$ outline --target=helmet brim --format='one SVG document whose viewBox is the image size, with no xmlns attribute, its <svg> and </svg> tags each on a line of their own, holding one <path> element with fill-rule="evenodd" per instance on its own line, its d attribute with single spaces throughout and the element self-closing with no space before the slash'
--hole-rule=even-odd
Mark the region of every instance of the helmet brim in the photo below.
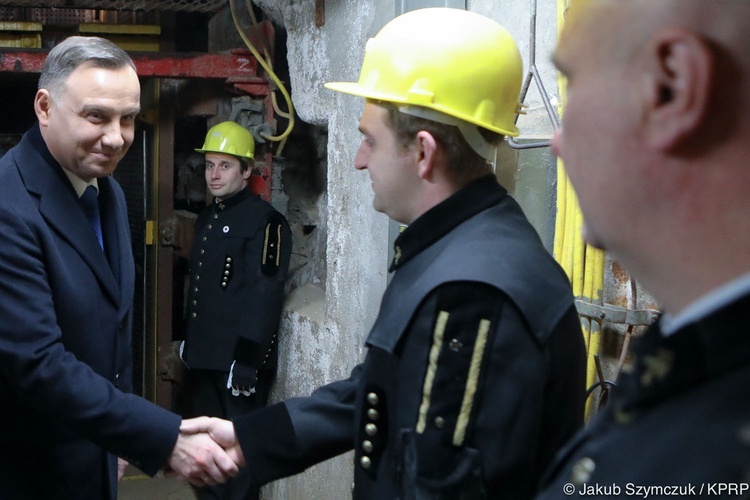
<svg viewBox="0 0 750 500">
<path fill-rule="evenodd" d="M 382 92 L 377 92 L 364 86 L 357 82 L 329 82 L 324 84 L 325 88 L 336 91 L 369 99 L 393 103 L 396 105 L 409 104 L 406 98 Z M 480 122 L 468 116 L 463 116 L 456 114 L 451 114 L 449 110 L 443 109 L 439 106 L 424 106 L 426 107 L 475 125 L 482 127 L 499 134 L 512 137 L 516 137 L 520 134 L 518 128 L 514 125 L 511 127 L 505 128 L 490 126 L 489 124 Z"/>
</svg>

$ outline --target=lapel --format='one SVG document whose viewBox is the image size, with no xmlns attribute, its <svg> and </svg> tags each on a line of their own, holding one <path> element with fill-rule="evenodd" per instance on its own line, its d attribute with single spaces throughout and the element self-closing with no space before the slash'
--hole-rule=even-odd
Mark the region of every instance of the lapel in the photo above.
<svg viewBox="0 0 750 500">
<path fill-rule="evenodd" d="M 39 211 L 50 227 L 56 233 L 77 251 L 83 261 L 91 268 L 102 288 L 114 303 L 120 305 L 121 295 L 117 280 L 89 225 L 75 192 L 59 166 L 46 149 L 38 143 L 43 144 L 38 129 L 31 130 L 18 145 L 22 148 L 18 155 L 25 160 L 23 164 L 17 166 L 29 193 L 39 198 Z M 114 215 L 116 210 L 113 196 L 108 196 L 104 211 Z M 111 223 L 109 215 L 107 220 L 102 223 Z M 107 234 L 111 232 L 108 227 Z"/>
</svg>

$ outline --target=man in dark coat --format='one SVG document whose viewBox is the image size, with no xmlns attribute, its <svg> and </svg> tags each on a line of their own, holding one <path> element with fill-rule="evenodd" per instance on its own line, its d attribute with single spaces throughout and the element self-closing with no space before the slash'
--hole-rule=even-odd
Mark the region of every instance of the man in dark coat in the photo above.
<svg viewBox="0 0 750 500">
<path fill-rule="evenodd" d="M 653 1 L 591 1 L 573 3 L 554 60 L 569 79 L 570 97 L 565 110 L 565 128 L 555 136 L 554 149 L 564 161 L 577 192 L 586 223 L 585 239 L 611 252 L 655 298 L 664 309 L 661 318 L 634 345 L 633 370 L 621 376 L 605 410 L 563 449 L 547 475 L 539 499 L 590 496 L 654 498 L 693 497 L 747 498 L 750 469 L 750 336 L 747 329 L 750 318 L 750 174 L 750 102 L 747 87 L 750 71 L 750 6 L 749 2 L 664 0 Z"/>
<path fill-rule="evenodd" d="M 177 433 L 182 418 L 131 393 L 131 334 L 134 268 L 124 192 L 110 175 L 133 141 L 135 120 L 139 111 L 140 86 L 134 64 L 125 52 L 104 38 L 70 37 L 51 50 L 42 72 L 34 104 L 38 121 L 0 162 L 0 288 L 0 499 L 115 499 L 117 490 L 117 457 L 122 457 L 152 475 L 165 466 L 199 484 L 224 480 L 237 469 L 233 462 L 208 436 L 184 436 Z"/>
<path fill-rule="evenodd" d="M 417 10 L 395 18 L 368 42 L 359 83 L 332 83 L 330 88 L 367 98 L 358 128 L 364 136 L 355 159 L 355 168 L 368 171 L 372 181 L 375 209 L 408 226 L 396 240 L 392 279 L 384 295 L 378 317 L 366 341 L 368 349 L 364 362 L 353 370 L 351 377 L 319 388 L 308 397 L 294 398 L 228 422 L 213 420 L 186 421 L 185 430 L 206 429 L 227 446 L 237 438 L 253 480 L 260 484 L 299 472 L 331 456 L 354 449 L 354 499 L 437 499 L 528 498 L 553 454 L 583 423 L 585 359 L 581 330 L 567 277 L 544 247 L 521 209 L 497 180 L 491 166 L 497 143 L 506 135 L 518 135 L 515 121 L 522 75 L 521 60 L 514 42 L 504 27 L 483 16 L 462 10 L 438 8 Z"/>
<path fill-rule="evenodd" d="M 248 413 L 265 405 L 275 372 L 277 353 L 276 335 L 284 298 L 284 288 L 291 252 L 291 232 L 285 218 L 268 203 L 250 192 L 248 185 L 254 159 L 254 141 L 250 131 L 231 121 L 212 126 L 199 153 L 205 153 L 205 180 L 214 201 L 199 214 L 195 227 L 195 236 L 191 252 L 186 331 L 183 358 L 189 370 L 192 414 L 231 418 Z M 257 497 L 256 488 L 251 488 L 249 473 L 245 469 L 225 484 L 199 488 L 199 498 L 245 500 Z"/>
</svg>

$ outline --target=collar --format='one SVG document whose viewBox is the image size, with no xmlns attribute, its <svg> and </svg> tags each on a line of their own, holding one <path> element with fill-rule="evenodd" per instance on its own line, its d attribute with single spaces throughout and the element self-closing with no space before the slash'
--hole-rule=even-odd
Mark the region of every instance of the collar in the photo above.
<svg viewBox="0 0 750 500">
<path fill-rule="evenodd" d="M 746 318 L 750 309 L 750 293 L 747 293 L 704 317 L 688 324 L 666 337 L 662 334 L 660 322 L 654 325 L 641 337 L 634 342 L 633 349 L 635 360 L 632 373 L 623 374 L 616 390 L 615 413 L 630 412 L 655 405 L 676 394 L 689 389 L 706 380 L 747 366 L 750 361 L 750 338 L 747 334 Z"/>
<path fill-rule="evenodd" d="M 389 271 L 395 271 L 463 222 L 475 215 L 497 204 L 507 195 L 507 191 L 498 183 L 496 178 L 492 173 L 471 182 L 449 197 L 420 216 L 397 237 L 394 244 L 394 256 Z"/>
<path fill-rule="evenodd" d="M 708 315 L 744 295 L 750 293 L 750 272 L 743 275 L 719 287 L 690 304 L 679 313 L 675 315 L 665 314 L 662 317 L 660 322 L 663 336 L 670 335 L 682 328 L 688 324 Z"/>
<path fill-rule="evenodd" d="M 216 212 L 221 212 L 229 209 L 235 206 L 249 198 L 254 194 L 246 187 L 230 197 L 224 200 L 218 200 L 218 198 L 214 199 L 213 210 Z"/>
<path fill-rule="evenodd" d="M 38 150 L 49 165 L 58 166 L 70 182 L 78 198 L 80 198 L 87 187 L 92 184 L 99 192 L 98 180 L 95 178 L 88 183 L 71 172 L 60 166 L 60 165 L 50 152 L 44 140 L 37 121 L 37 123 L 28 130 L 27 135 L 33 146 Z"/>
<path fill-rule="evenodd" d="M 79 199 L 83 194 L 85 190 L 88 186 L 92 186 L 96 189 L 97 193 L 99 192 L 98 179 L 94 178 L 88 183 L 63 167 L 63 172 L 70 181 Z"/>
</svg>

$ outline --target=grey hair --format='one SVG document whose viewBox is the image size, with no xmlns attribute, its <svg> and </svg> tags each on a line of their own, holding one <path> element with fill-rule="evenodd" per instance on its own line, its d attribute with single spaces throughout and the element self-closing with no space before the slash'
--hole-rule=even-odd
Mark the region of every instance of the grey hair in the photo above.
<svg viewBox="0 0 750 500">
<path fill-rule="evenodd" d="M 38 89 L 47 89 L 53 97 L 61 93 L 65 83 L 72 72 L 82 64 L 89 62 L 96 67 L 115 70 L 120 68 L 129 67 L 136 71 L 136 66 L 128 54 L 122 49 L 109 40 L 97 37 L 70 36 L 51 49 L 45 61 L 39 80 Z"/>
</svg>

